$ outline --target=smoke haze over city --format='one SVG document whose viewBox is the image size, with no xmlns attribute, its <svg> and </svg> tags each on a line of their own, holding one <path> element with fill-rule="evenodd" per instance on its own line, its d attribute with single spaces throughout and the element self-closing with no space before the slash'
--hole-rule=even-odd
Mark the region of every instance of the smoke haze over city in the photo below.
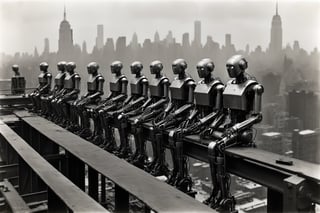
<svg viewBox="0 0 320 213">
<path fill-rule="evenodd" d="M 83 41 L 87 42 L 88 51 L 91 51 L 95 43 L 96 29 L 96 24 L 103 24 L 105 29 L 105 37 L 111 37 L 115 39 L 119 36 L 125 36 L 130 40 L 134 32 L 138 33 L 138 42 L 142 42 L 146 38 L 152 38 L 157 30 L 162 40 L 170 29 L 177 42 L 181 42 L 183 33 L 188 32 L 192 35 L 189 37 L 193 40 L 193 20 L 200 20 L 202 24 L 202 31 L 201 42 L 205 43 L 207 35 L 212 36 L 214 41 L 223 43 L 225 33 L 231 33 L 236 49 L 244 49 L 248 43 L 252 49 L 259 45 L 265 50 L 269 44 L 271 18 L 275 11 L 276 1 L 153 1 L 46 1 L 0 1 L 0 8 L 1 13 L 0 22 L 1 28 L 0 51 L 11 55 L 17 52 L 33 52 L 34 48 L 43 49 L 43 39 L 47 37 L 50 41 L 50 51 L 58 51 L 58 31 L 59 23 L 63 15 L 63 7 L 66 6 L 67 14 L 67 20 L 72 24 L 74 42 L 81 45 Z M 309 52 L 320 45 L 320 1 L 279 1 L 279 10 L 283 23 L 283 48 L 288 44 L 292 45 L 294 40 L 298 40 L 303 48 Z"/>
</svg>

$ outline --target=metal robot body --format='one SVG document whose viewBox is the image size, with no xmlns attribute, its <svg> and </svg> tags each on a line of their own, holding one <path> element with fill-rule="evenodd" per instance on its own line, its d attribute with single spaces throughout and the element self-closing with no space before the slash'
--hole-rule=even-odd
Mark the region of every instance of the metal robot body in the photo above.
<svg viewBox="0 0 320 213">
<path fill-rule="evenodd" d="M 230 116 L 230 122 L 224 125 L 224 129 L 221 135 L 216 134 L 217 125 L 212 125 L 209 127 L 212 137 L 215 141 L 209 143 L 208 148 L 210 168 L 213 185 L 213 190 L 210 197 L 204 202 L 215 209 L 224 210 L 235 212 L 235 199 L 230 193 L 230 187 L 229 182 L 230 176 L 226 172 L 225 154 L 224 153 L 227 148 L 234 146 L 251 146 L 253 143 L 253 135 L 251 127 L 262 120 L 261 107 L 263 88 L 256 80 L 245 72 L 248 66 L 248 62 L 240 55 L 235 55 L 228 60 L 226 65 L 227 71 L 231 79 L 227 84 L 223 94 L 223 106 L 225 114 Z"/>
</svg>

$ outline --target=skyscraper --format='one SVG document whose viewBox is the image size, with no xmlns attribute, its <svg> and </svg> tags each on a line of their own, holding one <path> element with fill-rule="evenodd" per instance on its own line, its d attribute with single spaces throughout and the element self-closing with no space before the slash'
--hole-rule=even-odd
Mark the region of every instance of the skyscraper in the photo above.
<svg viewBox="0 0 320 213">
<path fill-rule="evenodd" d="M 194 46 L 199 47 L 203 46 L 201 44 L 201 22 L 197 20 L 197 21 L 194 22 L 194 40 L 193 42 Z"/>
<path fill-rule="evenodd" d="M 226 48 L 230 48 L 231 46 L 231 34 L 225 34 L 225 46 Z"/>
<path fill-rule="evenodd" d="M 132 39 L 130 45 L 130 46 L 133 50 L 137 50 L 139 48 L 138 37 L 136 32 L 135 31 L 132 37 Z"/>
<path fill-rule="evenodd" d="M 301 131 L 297 129 L 293 131 L 292 140 L 292 145 L 293 157 L 299 159 L 315 163 L 320 163 L 320 150 L 319 152 L 320 144 L 320 133 L 317 131 L 312 130 L 308 129 L 304 130 Z"/>
<path fill-rule="evenodd" d="M 104 29 L 102 24 L 98 25 L 97 26 L 97 33 L 96 42 L 96 46 L 98 50 L 102 49 L 104 44 Z"/>
<path fill-rule="evenodd" d="M 278 13 L 278 2 L 276 5 L 276 13 L 273 17 L 272 19 L 271 32 L 270 42 L 269 47 L 269 51 L 273 53 L 280 53 L 280 52 L 282 49 L 282 24 L 280 15 Z"/>
<path fill-rule="evenodd" d="M 60 23 L 59 34 L 58 49 L 58 53 L 59 57 L 65 60 L 71 59 L 73 52 L 73 32 L 69 23 L 66 19 L 66 10 L 64 6 L 64 18 L 62 22 Z"/>
<path fill-rule="evenodd" d="M 45 38 L 44 41 L 44 48 L 43 55 L 48 55 L 50 51 L 49 43 L 49 39 L 47 38 Z"/>
<path fill-rule="evenodd" d="M 190 47 L 189 37 L 189 33 L 184 33 L 182 37 L 182 46 L 186 48 Z"/>
<path fill-rule="evenodd" d="M 154 43 L 159 43 L 160 41 L 160 37 L 158 31 L 156 31 L 154 37 Z"/>
</svg>

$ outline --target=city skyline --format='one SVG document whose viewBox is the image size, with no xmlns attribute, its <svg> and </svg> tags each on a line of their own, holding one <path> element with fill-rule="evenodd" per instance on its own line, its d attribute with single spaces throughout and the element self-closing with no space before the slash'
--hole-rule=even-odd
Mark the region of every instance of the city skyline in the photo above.
<svg viewBox="0 0 320 213">
<path fill-rule="evenodd" d="M 185 30 L 180 27 L 179 29 L 169 29 L 169 24 L 167 31 L 162 31 L 153 26 L 149 28 L 151 29 L 146 30 L 151 36 L 144 37 L 145 32 L 142 32 L 137 29 L 126 36 L 130 42 L 132 37 L 133 32 L 136 32 L 138 42 L 143 43 L 144 39 L 151 38 L 153 41 L 154 33 L 157 32 L 160 34 L 160 40 L 164 39 L 168 32 L 171 30 L 173 35 L 177 42 L 182 43 L 183 34 L 187 32 L 190 36 L 189 40 L 192 41 L 194 40 L 194 36 L 193 23 L 197 20 L 201 21 L 201 42 L 204 46 L 207 36 L 212 36 L 214 41 L 220 44 L 224 43 L 225 34 L 231 34 L 233 39 L 233 44 L 235 44 L 237 49 L 245 49 L 246 44 L 244 42 L 243 45 L 245 46 L 239 45 L 239 33 L 232 33 L 234 27 L 228 30 L 232 32 L 222 32 L 217 30 L 216 35 L 208 34 L 208 29 L 209 29 L 207 20 L 200 19 L 189 20 L 194 17 L 189 17 L 180 25 L 185 26 L 185 25 L 189 26 Z M 112 36 L 111 30 L 109 30 L 110 24 L 98 23 L 93 23 L 87 28 L 95 28 L 89 32 L 90 39 L 79 39 L 79 32 L 83 31 L 77 27 L 77 22 L 72 14 L 77 13 L 72 6 L 73 2 L 66 2 L 67 7 L 68 19 L 72 25 L 74 40 L 74 44 L 78 44 L 81 45 L 86 40 L 87 48 L 88 52 L 91 52 L 95 43 L 97 32 L 96 26 L 100 24 L 104 25 L 105 29 L 104 36 L 104 44 L 109 37 L 113 38 L 114 42 L 120 35 L 116 36 Z M 50 50 L 55 52 L 58 50 L 57 45 L 54 41 L 59 39 L 52 39 L 52 35 L 56 34 L 56 31 L 52 31 L 51 34 L 43 37 L 38 41 L 33 44 L 30 42 L 25 42 L 20 46 L 32 45 L 31 50 L 26 51 L 20 50 L 5 51 L 6 45 L 15 46 L 15 44 L 20 42 L 13 42 L 15 37 L 11 37 L 10 42 L 6 42 L 4 37 L 1 44 L 2 48 L 0 50 L 5 53 L 13 54 L 16 52 L 27 52 L 32 53 L 36 46 L 38 50 L 42 50 L 44 48 L 43 41 L 44 38 L 48 38 L 51 42 L 50 43 Z M 299 41 L 301 46 L 309 52 L 311 52 L 315 46 L 319 48 L 318 41 L 314 41 L 315 45 L 307 45 L 302 41 L 297 38 L 289 42 L 286 39 L 287 35 L 286 34 L 289 22 L 298 22 L 296 24 L 297 26 L 300 21 L 287 20 L 283 17 L 283 13 L 286 18 L 287 11 L 283 8 L 282 10 L 280 6 L 284 5 L 284 7 L 288 6 L 288 2 L 282 2 L 279 5 L 279 14 L 281 14 L 282 21 L 286 20 L 282 27 L 284 32 L 283 35 L 283 43 L 282 47 L 284 48 L 288 42 L 292 47 L 295 40 Z M 269 47 L 270 37 L 270 30 L 271 26 L 270 17 L 275 15 L 275 1 L 271 1 L 267 4 L 272 3 L 273 8 L 271 15 L 267 17 L 268 19 L 268 24 L 265 26 L 261 25 L 260 27 L 266 31 L 262 37 L 262 43 L 258 43 L 248 39 L 246 43 L 250 45 L 251 50 L 255 49 L 259 44 L 263 50 L 267 49 Z M 233 5 L 236 3 L 228 3 L 224 4 L 221 2 L 203 2 L 200 4 L 206 4 L 217 5 L 221 7 L 221 5 Z M 13 4 L 17 4 L 17 2 L 12 3 L 7 3 L 7 5 L 2 3 L 2 9 L 6 8 L 10 8 Z M 62 14 L 62 8 L 60 8 L 60 17 L 58 21 L 57 19 L 55 25 L 56 27 L 61 20 Z M 115 10 L 118 8 L 124 7 L 124 4 L 132 4 L 129 2 L 122 2 L 122 7 L 120 3 Z M 28 5 L 33 2 L 25 2 L 21 7 L 29 7 Z M 4 21 L 7 13 L 3 13 L 1 20 Z M 61 4 L 59 2 L 55 4 L 55 7 L 61 7 Z M 258 4 L 258 2 L 247 2 L 246 3 L 254 4 Z M 245 28 L 248 28 L 248 23 L 244 23 Z M 240 30 L 243 26 L 241 26 L 235 31 L 243 31 Z M 82 6 L 88 2 L 81 2 Z M 317 8 L 320 4 L 314 3 Z M 234 22 L 237 23 L 236 17 L 234 17 Z M 179 3 L 177 2 L 173 2 L 172 5 Z M 247 35 L 245 31 L 241 33 Z M 312 39 L 308 39 L 312 44 Z M 249 6 L 248 11 L 252 10 Z M 19 20 L 19 17 L 16 17 L 16 20 Z M 121 28 L 121 22 L 118 27 Z M 252 26 L 253 30 L 255 27 L 253 24 Z M 103 2 L 95 2 L 101 4 Z M 43 34 L 41 30 L 39 34 Z M 28 41 L 28 37 L 24 40 Z M 243 14 L 247 11 L 242 11 Z M 159 1 L 155 3 L 160 4 Z M 145 1 L 144 4 L 148 4 Z M 308 33 L 305 30 L 304 33 Z M 240 38 L 244 36 L 242 34 Z M 310 15 L 312 18 L 312 13 Z M 298 38 L 298 33 L 296 33 Z M 139 17 L 136 18 L 139 20 Z M 250 13 L 248 17 L 250 17 Z M 246 22 L 250 22 L 249 20 Z M 311 22 L 311 26 L 313 26 Z M 310 37 L 312 38 L 312 34 Z M 256 45 L 253 43 L 257 43 Z M 48 4 L 48 2 L 45 3 Z M 195 2 L 192 3 L 195 4 Z M 308 3 L 311 4 L 311 2 Z M 303 10 L 303 8 L 300 9 Z"/>
</svg>

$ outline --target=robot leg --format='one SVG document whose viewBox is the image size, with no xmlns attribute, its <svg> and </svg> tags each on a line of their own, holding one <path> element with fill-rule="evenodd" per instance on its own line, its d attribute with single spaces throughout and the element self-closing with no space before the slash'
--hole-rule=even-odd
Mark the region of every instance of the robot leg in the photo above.
<svg viewBox="0 0 320 213">
<path fill-rule="evenodd" d="M 80 131 L 79 136 L 85 139 L 91 136 L 90 123 L 90 116 L 89 118 L 90 113 L 88 111 L 85 106 L 83 106 L 81 114 L 82 116 L 82 122 L 81 120 L 82 128 L 83 128 L 81 132 Z"/>
<path fill-rule="evenodd" d="M 220 192 L 217 175 L 216 153 L 216 149 L 217 143 L 215 140 L 208 145 L 208 156 L 210 167 L 210 171 L 212 182 L 212 184 L 213 188 L 209 198 L 204 201 L 204 204 L 208 205 L 212 208 L 216 208 L 217 204 L 218 206 L 217 198 L 220 193 Z"/>
<path fill-rule="evenodd" d="M 137 154 L 135 158 L 134 157 L 131 163 L 139 168 L 143 169 L 146 161 L 147 160 L 146 149 L 145 145 L 146 147 L 145 141 L 143 138 L 143 133 L 141 124 L 139 124 L 136 128 L 135 134 L 134 136 L 136 144 L 136 152 Z"/>
<path fill-rule="evenodd" d="M 127 121 L 126 115 L 122 114 L 118 116 L 119 125 L 120 141 L 120 147 L 118 151 L 119 152 L 115 152 L 116 155 L 121 158 L 128 158 L 131 153 L 130 146 L 129 148 L 128 133 L 127 125 L 128 119 Z"/>
<path fill-rule="evenodd" d="M 99 120 L 99 115 L 97 111 L 95 110 L 93 110 L 91 114 L 92 114 L 92 116 L 94 123 L 94 132 L 92 138 L 93 143 L 97 145 L 101 145 L 103 142 L 102 131 L 103 133 L 102 128 L 102 124 L 100 118 Z"/>
<path fill-rule="evenodd" d="M 169 170 L 166 163 L 165 158 L 165 148 L 162 143 L 163 143 L 163 131 L 157 131 L 157 133 L 155 135 L 155 140 L 157 145 L 158 159 L 158 160 L 153 169 L 151 172 L 151 175 L 155 176 L 159 176 L 163 175 L 168 176 Z"/>
</svg>

